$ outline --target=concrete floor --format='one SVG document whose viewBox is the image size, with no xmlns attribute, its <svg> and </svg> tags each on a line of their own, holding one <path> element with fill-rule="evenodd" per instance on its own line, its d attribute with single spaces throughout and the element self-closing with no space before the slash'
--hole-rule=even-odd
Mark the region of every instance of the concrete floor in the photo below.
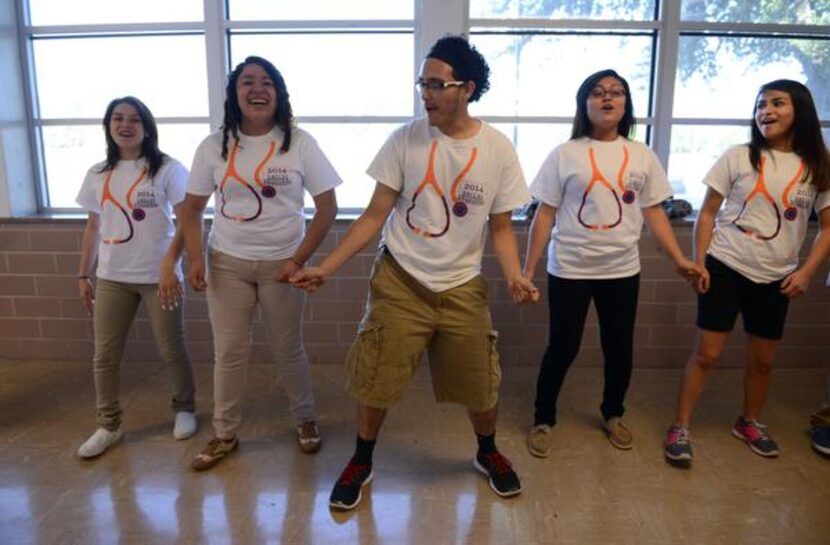
<svg viewBox="0 0 830 545">
<path fill-rule="evenodd" d="M 68 543 L 255 544 L 260 543 L 463 544 L 542 543 L 571 544 L 760 544 L 827 545 L 830 541 L 830 460 L 810 450 L 806 417 L 821 403 L 823 372 L 817 369 L 777 370 L 765 420 L 783 452 L 779 460 L 762 459 L 730 435 L 730 427 L 740 408 L 741 371 L 717 370 L 705 394 L 694 423 L 696 458 L 692 469 L 678 469 L 663 462 L 662 437 L 672 415 L 679 370 L 636 369 L 629 398 L 627 420 L 635 434 L 635 449 L 623 453 L 610 446 L 598 424 L 601 370 L 575 366 L 563 390 L 553 456 L 542 461 L 531 456 L 524 446 L 534 390 L 535 368 L 505 368 L 498 443 L 521 475 L 525 490 L 517 499 L 499 500 L 471 464 L 476 443 L 461 407 L 434 404 L 425 368 L 420 371 L 401 405 L 388 418 L 375 453 L 375 478 L 358 509 L 350 513 L 333 513 L 327 506 L 331 486 L 351 453 L 354 441 L 354 406 L 343 390 L 342 366 L 314 366 L 313 371 L 324 444 L 319 455 L 303 455 L 297 448 L 272 366 L 251 365 L 240 450 L 210 472 L 196 474 L 187 469 L 190 460 L 210 437 L 211 368 L 197 365 L 200 432 L 190 441 L 172 439 L 168 382 L 161 364 L 127 364 L 123 370 L 124 441 L 94 461 L 81 461 L 74 452 L 94 428 L 92 380 L 89 363 L 0 361 L 0 541 L 3 545 Z"/>
</svg>

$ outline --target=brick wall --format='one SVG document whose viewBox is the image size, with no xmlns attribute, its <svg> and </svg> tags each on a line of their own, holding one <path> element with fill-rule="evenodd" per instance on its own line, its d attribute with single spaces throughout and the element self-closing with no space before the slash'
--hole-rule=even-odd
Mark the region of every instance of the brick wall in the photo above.
<svg viewBox="0 0 830 545">
<path fill-rule="evenodd" d="M 76 278 L 83 220 L 0 219 L 0 357 L 22 359 L 87 360 L 92 356 L 92 326 L 78 298 Z M 694 339 L 695 298 L 687 285 L 673 274 L 673 267 L 658 251 L 656 242 L 646 234 L 640 244 L 643 268 L 639 310 L 635 335 L 636 365 L 650 367 L 676 367 L 684 364 Z M 370 246 L 346 264 L 330 282 L 307 300 L 305 336 L 307 350 L 313 363 L 341 363 L 361 317 L 374 246 Z M 519 307 L 512 304 L 501 279 L 495 258 L 488 250 L 483 267 L 489 279 L 493 317 L 500 334 L 500 349 L 504 365 L 536 365 L 546 345 L 547 304 Z M 822 286 L 828 270 L 826 265 L 807 294 L 792 303 L 787 328 L 779 352 L 778 365 L 796 367 L 830 365 L 830 289 Z M 190 294 L 186 310 L 188 342 L 195 363 L 210 363 L 212 356 L 211 336 L 204 295 Z M 131 332 L 126 355 L 128 360 L 157 360 L 150 325 L 142 311 Z M 595 313 L 590 312 L 578 364 L 597 365 L 601 360 Z M 736 332 L 730 339 L 723 365 L 741 365 L 743 336 Z M 260 322 L 255 321 L 252 360 L 264 362 L 269 356 Z M 321 254 L 329 252 L 347 229 L 349 221 L 338 221 L 323 245 Z M 678 222 L 674 227 L 682 246 L 688 251 L 691 243 L 691 224 Z M 521 249 L 525 246 L 527 225 L 516 224 Z M 541 265 L 537 285 L 545 287 L 544 271 Z"/>
</svg>

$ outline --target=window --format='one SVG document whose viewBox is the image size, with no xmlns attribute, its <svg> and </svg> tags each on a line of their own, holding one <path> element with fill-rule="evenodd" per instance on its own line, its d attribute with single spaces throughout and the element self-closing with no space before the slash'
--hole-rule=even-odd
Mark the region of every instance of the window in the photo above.
<svg viewBox="0 0 830 545">
<path fill-rule="evenodd" d="M 132 93 L 146 102 L 158 119 L 161 148 L 188 165 L 199 142 L 221 123 L 224 82 L 229 69 L 251 53 L 273 60 L 285 77 L 299 124 L 314 136 L 346 182 L 338 194 L 341 208 L 359 210 L 367 203 L 375 184 L 364 174 L 368 163 L 394 128 L 422 112 L 413 84 L 420 60 L 434 39 L 448 32 L 466 32 L 492 65 L 492 89 L 470 109 L 513 138 L 529 181 L 551 149 L 569 137 L 577 86 L 591 72 L 612 66 L 630 81 L 637 124 L 636 138 L 650 144 L 667 167 L 676 195 L 699 206 L 704 191 L 700 179 L 725 148 L 747 140 L 754 94 L 761 83 L 781 77 L 805 82 L 814 94 L 827 137 L 830 133 L 830 0 L 806 0 L 793 3 L 770 0 L 396 0 L 145 0 L 138 11 L 128 0 L 18 0 L 29 94 L 41 209 L 56 211 L 77 209 L 74 200 L 85 171 L 105 154 L 101 120 L 106 104 L 114 97 Z"/>
<path fill-rule="evenodd" d="M 550 149 L 567 139 L 575 107 L 573 101 L 579 84 L 589 74 L 608 67 L 616 69 L 630 82 L 638 129 L 636 138 L 649 142 L 667 166 L 675 197 L 688 199 L 697 209 L 706 190 L 700 180 L 712 164 L 729 146 L 747 141 L 755 94 L 762 83 L 781 78 L 800 80 L 810 86 L 825 126 L 830 118 L 830 40 L 826 26 L 830 20 L 830 0 L 800 1 L 796 10 L 792 3 L 773 0 L 683 0 L 678 2 L 642 0 L 470 0 L 470 37 L 490 61 L 493 70 L 491 91 L 483 98 L 477 112 L 487 119 L 512 122 L 507 132 L 515 141 L 527 178 L 531 180 Z"/>
</svg>

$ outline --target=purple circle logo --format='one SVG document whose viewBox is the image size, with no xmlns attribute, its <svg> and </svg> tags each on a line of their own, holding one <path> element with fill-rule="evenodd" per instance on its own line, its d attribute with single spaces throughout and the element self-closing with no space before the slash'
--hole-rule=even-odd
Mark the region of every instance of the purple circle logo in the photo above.
<svg viewBox="0 0 830 545">
<path fill-rule="evenodd" d="M 462 217 L 466 216 L 469 210 L 465 202 L 458 201 L 453 205 L 452 210 L 454 214 L 458 217 Z"/>
<path fill-rule="evenodd" d="M 134 220 L 139 222 L 145 219 L 146 215 L 145 211 L 140 208 L 136 208 L 132 210 L 132 217 Z"/>
<path fill-rule="evenodd" d="M 623 202 L 627 204 L 631 204 L 635 201 L 636 195 L 634 191 L 629 189 L 630 190 L 625 190 L 622 196 L 622 198 Z"/>
<path fill-rule="evenodd" d="M 785 219 L 789 221 L 793 221 L 797 218 L 798 212 L 797 208 L 792 206 L 785 209 L 784 215 Z"/>
<path fill-rule="evenodd" d="M 272 198 L 276 195 L 276 191 L 274 187 L 269 185 L 267 185 L 262 188 L 261 192 L 264 197 L 268 198 Z"/>
</svg>

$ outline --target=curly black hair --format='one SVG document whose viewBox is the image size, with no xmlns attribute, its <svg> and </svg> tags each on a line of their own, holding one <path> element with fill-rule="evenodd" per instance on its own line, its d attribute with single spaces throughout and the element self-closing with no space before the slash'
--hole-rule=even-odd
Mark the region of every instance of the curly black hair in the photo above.
<svg viewBox="0 0 830 545">
<path fill-rule="evenodd" d="M 432 47 L 426 57 L 444 61 L 453 68 L 453 77 L 461 81 L 474 81 L 475 89 L 468 102 L 476 102 L 490 87 L 489 77 L 490 73 L 489 65 L 481 53 L 462 36 L 454 35 L 446 35 L 438 40 Z"/>
<path fill-rule="evenodd" d="M 294 124 L 293 111 L 289 99 L 289 95 L 285 81 L 282 75 L 272 63 L 262 57 L 254 56 L 248 56 L 243 62 L 239 63 L 229 75 L 226 87 L 226 97 L 224 103 L 224 119 L 222 127 L 223 134 L 222 149 L 222 158 L 227 160 L 229 132 L 238 140 L 238 131 L 242 116 L 236 90 L 236 83 L 246 65 L 255 64 L 263 68 L 275 85 L 277 101 L 277 105 L 274 118 L 274 124 L 284 132 L 284 139 L 280 149 L 284 153 L 289 150 L 292 138 L 292 128 Z"/>
</svg>

